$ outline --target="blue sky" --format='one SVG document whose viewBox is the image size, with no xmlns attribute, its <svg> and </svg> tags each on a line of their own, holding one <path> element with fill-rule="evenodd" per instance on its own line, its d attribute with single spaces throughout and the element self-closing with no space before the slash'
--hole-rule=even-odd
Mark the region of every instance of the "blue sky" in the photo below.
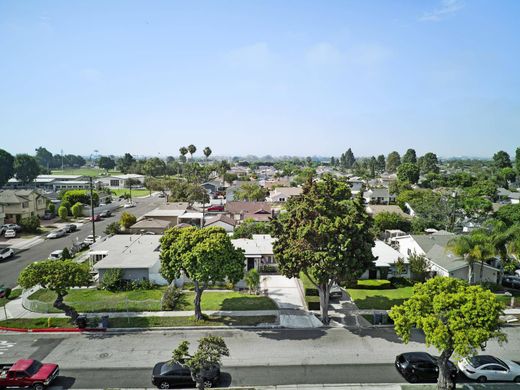
<svg viewBox="0 0 520 390">
<path fill-rule="evenodd" d="M 489 156 L 501 148 L 511 153 L 520 143 L 520 1 L 441 0 L 407 1 L 135 1 L 5 1 L 0 1 L 0 147 L 15 153 L 31 152 L 41 144 L 54 152 L 89 154 L 96 148 L 101 154 L 178 155 L 178 147 L 192 143 L 199 147 L 210 146 L 216 155 L 338 155 L 350 146 L 357 156 L 374 155 L 413 147 L 421 154 L 431 150 L 442 156 Z"/>
</svg>

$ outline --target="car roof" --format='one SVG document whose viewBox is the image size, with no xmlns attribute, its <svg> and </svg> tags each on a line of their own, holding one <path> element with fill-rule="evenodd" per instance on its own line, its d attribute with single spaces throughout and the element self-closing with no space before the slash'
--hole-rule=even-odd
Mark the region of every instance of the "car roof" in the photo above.
<svg viewBox="0 0 520 390">
<path fill-rule="evenodd" d="M 469 360 L 473 367 L 477 368 L 484 365 L 489 364 L 498 364 L 502 365 L 502 362 L 496 358 L 490 355 L 478 355 L 470 358 Z"/>
<path fill-rule="evenodd" d="M 408 353 L 404 353 L 402 354 L 405 358 L 407 361 L 414 362 L 426 362 L 433 363 L 435 362 L 431 355 L 425 352 L 410 352 Z"/>
</svg>

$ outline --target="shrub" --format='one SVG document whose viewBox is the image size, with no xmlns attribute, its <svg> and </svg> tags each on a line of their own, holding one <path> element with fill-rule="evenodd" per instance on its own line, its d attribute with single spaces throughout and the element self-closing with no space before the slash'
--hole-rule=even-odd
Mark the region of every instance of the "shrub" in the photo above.
<svg viewBox="0 0 520 390">
<path fill-rule="evenodd" d="M 402 277 L 393 277 L 389 279 L 389 280 L 393 287 L 397 288 L 408 287 L 414 285 L 415 283 L 410 279 Z"/>
<path fill-rule="evenodd" d="M 162 310 L 175 310 L 180 302 L 183 294 L 181 289 L 171 284 L 166 290 L 162 298 L 161 305 L 162 303 Z"/>
<path fill-rule="evenodd" d="M 255 292 L 258 290 L 260 283 L 260 275 L 257 269 L 253 268 L 252 269 L 248 271 L 245 277 L 246 284 L 248 285 L 249 290 L 250 294 L 251 292 Z"/>
<path fill-rule="evenodd" d="M 12 288 L 6 288 L 5 291 L 5 297 L 7 300 L 10 296 L 12 290 L 10 289 Z"/>
<path fill-rule="evenodd" d="M 68 216 L 68 211 L 66 207 L 62 206 L 60 206 L 58 210 L 58 214 L 61 220 L 66 220 Z"/>
<path fill-rule="evenodd" d="M 86 190 L 68 190 L 63 194 L 62 199 L 63 201 L 67 201 L 71 204 L 79 203 L 86 204 L 90 204 L 90 191 Z M 93 196 L 94 206 L 97 206 L 99 203 L 99 196 L 97 192 L 93 192 Z"/>
<path fill-rule="evenodd" d="M 123 281 L 123 285 L 122 289 L 125 290 L 149 290 L 154 289 L 158 287 L 158 285 L 152 281 L 148 280 L 141 280 L 137 281 L 133 280 L 134 281 Z"/>
<path fill-rule="evenodd" d="M 127 229 L 131 226 L 136 223 L 137 220 L 135 215 L 132 214 L 127 212 L 123 212 L 121 215 L 120 220 L 119 222 L 121 227 L 125 228 L 123 229 Z"/>
<path fill-rule="evenodd" d="M 101 282 L 100 287 L 105 290 L 113 292 L 121 290 L 123 285 L 122 275 L 123 273 L 121 269 L 108 269 L 104 274 Z"/>
<path fill-rule="evenodd" d="M 74 217 L 74 218 L 78 218 L 80 215 L 81 217 L 83 205 L 81 203 L 77 202 L 71 208 L 71 212 Z"/>
<path fill-rule="evenodd" d="M 60 207 L 65 207 L 68 211 L 71 207 L 71 203 L 67 201 L 62 201 L 60 205 Z M 58 211 L 59 213 L 59 208 Z"/>
<path fill-rule="evenodd" d="M 268 274 L 277 273 L 277 270 L 276 266 L 270 265 L 261 265 L 259 268 L 260 273 L 264 273 Z"/>
<path fill-rule="evenodd" d="M 31 217 L 22 218 L 20 221 L 20 225 L 22 229 L 22 231 L 30 233 L 35 233 L 39 232 L 40 226 L 40 221 L 38 217 L 36 216 L 29 216 Z"/>
<path fill-rule="evenodd" d="M 52 214 L 55 214 L 56 208 L 56 207 L 54 203 L 49 203 L 48 207 L 48 211 Z"/>
<path fill-rule="evenodd" d="M 117 222 L 113 222 L 106 226 L 105 233 L 107 235 L 112 235 L 121 233 L 120 226 Z"/>
<path fill-rule="evenodd" d="M 305 296 L 319 296 L 319 290 L 315 288 L 306 288 L 305 291 Z"/>
<path fill-rule="evenodd" d="M 68 248 L 66 246 L 63 250 L 61 259 L 63 260 L 72 259 L 72 256 Z"/>
</svg>

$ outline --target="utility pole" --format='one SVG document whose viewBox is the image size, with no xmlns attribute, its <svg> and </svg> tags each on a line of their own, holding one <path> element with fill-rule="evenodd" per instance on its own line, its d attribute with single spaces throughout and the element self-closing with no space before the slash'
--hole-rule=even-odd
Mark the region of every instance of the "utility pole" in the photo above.
<svg viewBox="0 0 520 390">
<path fill-rule="evenodd" d="M 96 242 L 95 227 L 94 208 L 93 193 L 93 177 L 91 176 L 89 177 L 90 185 L 90 200 L 91 212 L 92 230 L 93 240 L 94 244 Z"/>
</svg>

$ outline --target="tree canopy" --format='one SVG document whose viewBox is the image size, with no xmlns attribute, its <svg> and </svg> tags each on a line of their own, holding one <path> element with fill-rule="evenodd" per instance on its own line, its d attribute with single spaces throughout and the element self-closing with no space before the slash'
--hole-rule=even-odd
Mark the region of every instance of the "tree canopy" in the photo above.
<svg viewBox="0 0 520 390">
<path fill-rule="evenodd" d="M 397 171 L 397 169 L 401 163 L 400 154 L 396 151 L 390 152 L 386 160 L 386 171 L 390 173 L 393 173 Z"/>
<path fill-rule="evenodd" d="M 407 163 L 403 163 L 398 167 L 397 172 L 397 176 L 399 180 L 404 182 L 408 182 L 412 184 L 416 184 L 419 180 L 420 173 L 417 165 L 413 163 Z"/>
<path fill-rule="evenodd" d="M 499 151 L 493 155 L 493 160 L 495 167 L 499 169 L 508 167 L 512 167 L 512 166 L 509 154 L 507 152 L 500 150 L 502 151 Z"/>
<path fill-rule="evenodd" d="M 14 169 L 14 158 L 11 154 L 4 150 L 0 148 L 0 187 L 3 187 L 8 181 L 8 180 L 12 178 L 15 172 Z"/>
<path fill-rule="evenodd" d="M 111 157 L 103 156 L 99 158 L 98 162 L 98 166 L 101 168 L 106 170 L 107 171 L 114 169 L 116 165 L 116 162 Z"/>
<path fill-rule="evenodd" d="M 234 200 L 251 201 L 265 201 L 267 193 L 265 189 L 256 183 L 250 182 L 252 183 L 245 183 L 240 186 L 234 193 Z"/>
<path fill-rule="evenodd" d="M 233 239 L 243 238 L 247 238 L 251 239 L 253 234 L 271 234 L 271 224 L 268 222 L 259 222 L 252 219 L 246 219 L 239 225 L 235 229 L 233 233 Z"/>
<path fill-rule="evenodd" d="M 24 184 L 31 183 L 40 173 L 40 167 L 37 162 L 35 158 L 27 154 L 17 154 L 14 160 L 14 170 L 16 178 Z"/>
<path fill-rule="evenodd" d="M 417 162 L 417 157 L 416 152 L 415 150 L 410 148 L 405 153 L 402 158 L 402 162 L 403 164 L 407 163 L 416 164 Z"/>
<path fill-rule="evenodd" d="M 459 279 L 448 277 L 435 277 L 424 283 L 415 284 L 412 297 L 401 305 L 392 307 L 390 315 L 394 322 L 394 329 L 397 334 L 405 343 L 409 343 L 412 328 L 421 329 L 424 333 L 427 346 L 433 346 L 442 353 L 438 361 L 439 369 L 439 388 L 450 389 L 454 387 L 450 382 L 450 375 L 448 365 L 448 359 L 454 354 L 462 358 L 476 354 L 491 339 L 496 339 L 500 342 L 506 341 L 506 335 L 500 331 L 500 322 L 499 317 L 502 313 L 502 304 L 498 302 L 494 294 L 490 291 L 479 286 L 471 286 Z"/>
</svg>

